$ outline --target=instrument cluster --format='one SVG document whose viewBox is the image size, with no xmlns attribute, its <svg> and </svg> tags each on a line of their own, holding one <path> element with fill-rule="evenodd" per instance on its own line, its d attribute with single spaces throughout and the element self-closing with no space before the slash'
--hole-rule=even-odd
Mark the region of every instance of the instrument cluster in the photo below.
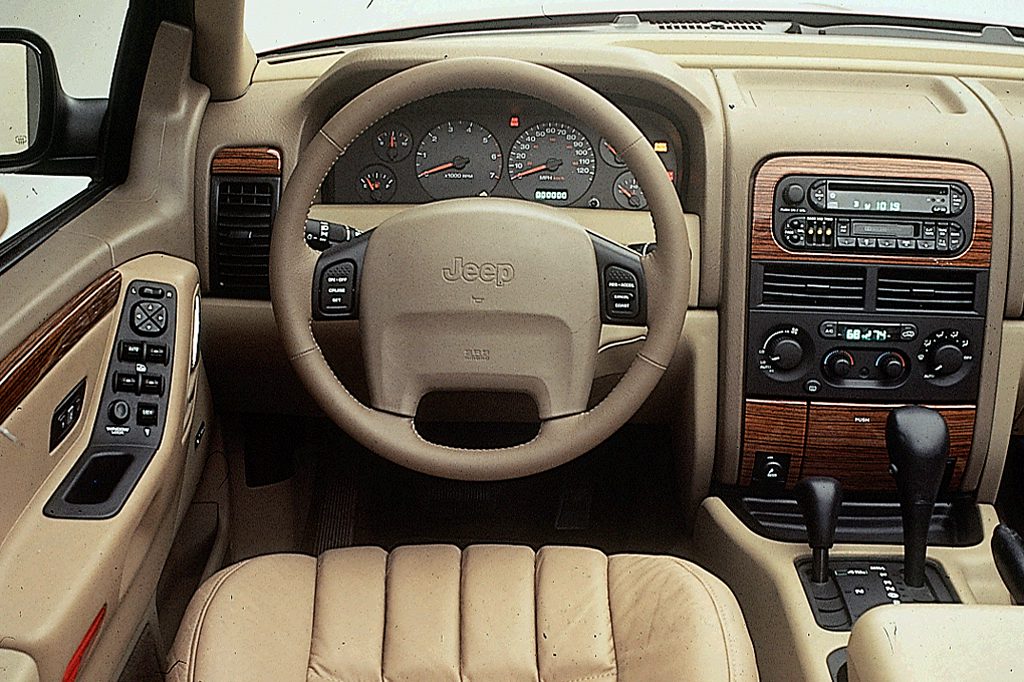
<svg viewBox="0 0 1024 682">
<path fill-rule="evenodd" d="M 538 100 L 489 92 L 470 92 L 430 98 L 407 106 L 384 119 L 354 142 L 325 179 L 322 191 L 324 203 L 383 203 L 412 204 L 459 197 L 488 196 L 519 198 L 557 206 L 643 210 L 647 205 L 642 190 L 611 144 L 565 112 Z M 679 130 L 664 116 L 649 109 L 629 104 L 620 106 L 645 135 L 665 165 L 668 176 L 677 188 L 682 186 L 683 145 Z"/>
</svg>

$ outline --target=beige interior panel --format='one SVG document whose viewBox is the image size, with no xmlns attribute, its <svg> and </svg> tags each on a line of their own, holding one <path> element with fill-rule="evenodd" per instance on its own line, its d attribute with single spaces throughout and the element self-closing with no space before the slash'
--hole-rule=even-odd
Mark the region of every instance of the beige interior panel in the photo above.
<svg viewBox="0 0 1024 682">
<path fill-rule="evenodd" d="M 29 656 L 21 652 L 8 649 L 0 649 L 0 678 L 10 682 L 39 682 L 39 672 L 34 660 Z"/>
<path fill-rule="evenodd" d="M 869 611 L 860 618 L 851 633 L 848 651 L 849 682 L 931 682 L 935 680 L 952 680 L 986 682 L 990 680 L 1024 680 L 1024 671 L 1020 659 L 1020 636 L 1024 628 L 1024 609 L 1014 606 L 906 605 L 884 606 Z"/>
<path fill-rule="evenodd" d="M 206 89 L 188 78 L 192 33 L 181 27 L 163 23 L 155 38 L 151 68 L 147 73 L 133 145 L 133 155 L 128 179 L 122 184 L 3 273 L 3 294 L 0 298 L 0 355 L 6 355 L 67 300 L 69 292 L 78 292 L 117 263 L 154 250 L 192 260 L 195 250 L 192 213 L 195 142 L 206 103 Z"/>
<path fill-rule="evenodd" d="M 983 472 L 978 489 L 978 501 L 985 503 L 994 504 L 1004 472 L 1010 440 L 1022 405 L 1022 393 L 1024 389 L 1024 322 L 1006 321 L 1003 325 L 1003 340 L 998 361 L 998 378 L 995 388 L 995 408 L 990 439 Z"/>
<path fill-rule="evenodd" d="M 829 676 L 825 656 L 848 643 L 849 633 L 827 631 L 817 626 L 795 568 L 795 562 L 810 555 L 807 545 L 773 541 L 759 536 L 750 530 L 729 510 L 721 499 L 712 497 L 705 500 L 698 511 L 694 534 L 694 548 L 700 563 L 730 586 L 740 602 L 753 641 L 762 680 L 828 680 Z M 1010 605 L 1010 597 L 994 565 L 989 544 L 998 519 L 994 507 L 981 505 L 984 540 L 979 544 L 966 548 L 929 547 L 928 556 L 942 565 L 962 602 L 968 604 Z M 837 544 L 830 553 L 833 557 L 856 556 L 902 557 L 902 547 L 891 545 L 853 545 Z"/>
<path fill-rule="evenodd" d="M 41 509 L 86 447 L 90 430 L 100 408 L 97 391 L 87 392 L 86 409 L 73 435 L 52 456 L 48 454 L 48 414 L 86 371 L 88 385 L 96 387 L 104 383 L 115 331 L 114 321 L 120 313 L 127 287 L 122 287 L 118 308 L 93 329 L 71 353 L 34 388 L 12 416 L 10 425 L 24 445 L 16 455 L 25 462 L 15 494 L 33 484 L 37 487 L 0 545 L 0 628 L 9 646 L 30 656 L 38 664 L 41 680 L 59 679 L 72 654 L 102 605 L 107 609 L 103 626 L 78 680 L 109 680 L 115 675 L 149 607 L 181 513 L 181 503 L 191 499 L 203 466 L 208 440 L 196 448 L 195 436 L 199 423 L 211 421 L 209 396 L 202 363 L 190 370 L 188 359 L 192 327 L 192 293 L 198 290 L 198 272 L 192 264 L 169 256 L 151 254 L 118 267 L 124 283 L 140 278 L 173 284 L 179 293 L 166 431 L 159 449 L 122 510 L 111 519 L 99 521 L 56 519 L 44 516 Z M 31 415 L 45 415 L 45 425 Z"/>
</svg>

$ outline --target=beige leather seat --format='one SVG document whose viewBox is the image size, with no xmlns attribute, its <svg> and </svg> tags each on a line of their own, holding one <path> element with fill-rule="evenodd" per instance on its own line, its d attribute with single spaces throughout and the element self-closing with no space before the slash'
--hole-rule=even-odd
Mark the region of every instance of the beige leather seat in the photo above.
<svg viewBox="0 0 1024 682">
<path fill-rule="evenodd" d="M 551 682 L 625 680 L 757 680 L 753 649 L 736 599 L 720 580 L 689 562 L 670 557 L 631 555 L 606 556 L 593 548 L 547 547 L 536 553 L 528 547 L 479 545 L 461 551 L 452 545 L 406 546 L 390 553 L 371 547 L 331 550 L 318 558 L 302 555 L 267 555 L 226 568 L 207 581 L 193 598 L 171 652 L 171 682 L 237 680 L 310 681 L 417 680 L 542 680 Z"/>
</svg>

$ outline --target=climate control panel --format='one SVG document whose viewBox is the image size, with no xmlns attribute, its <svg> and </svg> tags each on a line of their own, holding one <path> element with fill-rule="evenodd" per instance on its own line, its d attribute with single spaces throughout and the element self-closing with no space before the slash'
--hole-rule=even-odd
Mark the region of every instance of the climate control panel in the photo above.
<svg viewBox="0 0 1024 682">
<path fill-rule="evenodd" d="M 979 370 L 974 348 L 980 348 L 984 332 L 984 321 L 980 317 L 918 316 L 897 321 L 860 314 L 824 319 L 823 313 L 787 311 L 784 316 L 776 311 L 752 310 L 749 318 L 747 396 L 764 397 L 858 399 L 961 401 L 973 398 L 977 392 Z"/>
</svg>

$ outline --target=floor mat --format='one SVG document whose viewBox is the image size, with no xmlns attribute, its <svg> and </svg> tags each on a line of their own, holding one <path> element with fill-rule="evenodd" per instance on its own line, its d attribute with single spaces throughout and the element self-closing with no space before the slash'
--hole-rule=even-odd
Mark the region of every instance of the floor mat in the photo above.
<svg viewBox="0 0 1024 682">
<path fill-rule="evenodd" d="M 316 554 L 330 548 L 357 545 L 378 545 L 387 549 L 413 543 L 450 543 L 462 546 L 485 542 L 526 544 L 535 547 L 550 544 L 588 545 L 610 552 L 639 552 L 685 554 L 684 530 L 676 472 L 671 460 L 668 429 L 629 426 L 595 451 L 553 471 L 517 480 L 492 482 L 461 482 L 427 476 L 398 467 L 369 452 L 344 435 L 335 431 L 315 468 L 316 485 L 305 551 Z"/>
</svg>

